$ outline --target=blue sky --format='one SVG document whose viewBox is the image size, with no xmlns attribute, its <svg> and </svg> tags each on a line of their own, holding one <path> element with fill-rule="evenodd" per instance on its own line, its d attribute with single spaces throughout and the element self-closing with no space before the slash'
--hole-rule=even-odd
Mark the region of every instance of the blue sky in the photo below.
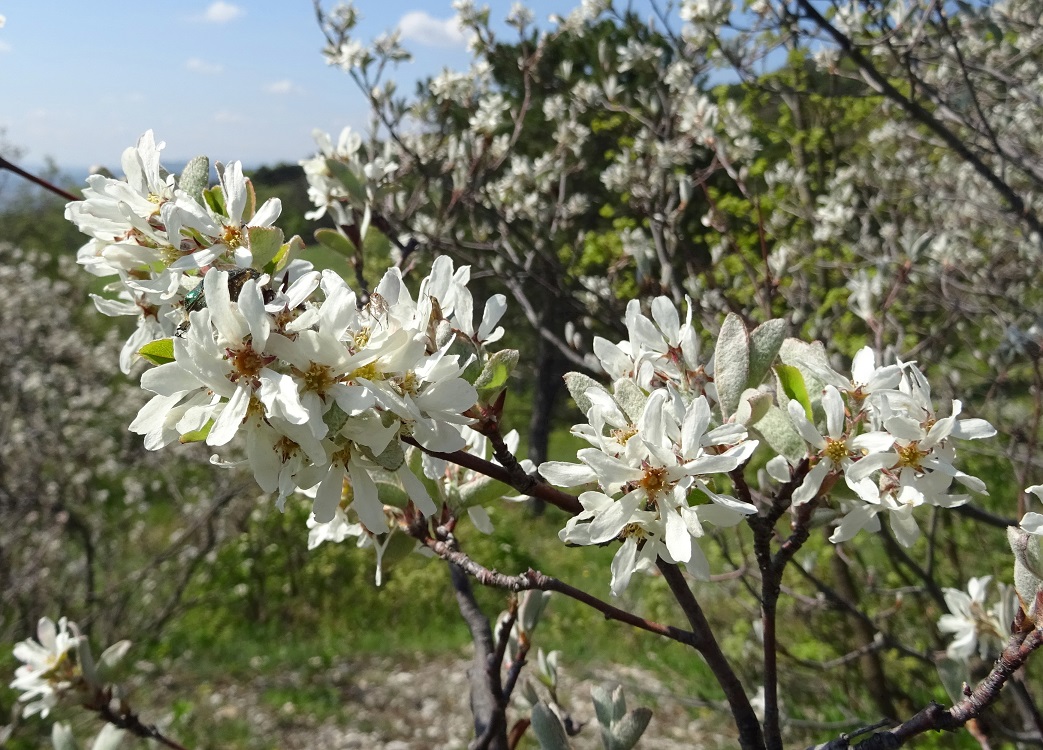
<svg viewBox="0 0 1043 750">
<path fill-rule="evenodd" d="M 158 3 L 119 0 L 34 2 L 0 0 L 0 13 L 7 19 L 0 32 L 0 145 L 23 148 L 22 164 L 38 165 L 51 156 L 62 169 L 77 170 L 96 163 L 116 167 L 122 150 L 150 127 L 167 144 L 163 158 L 172 164 L 202 153 L 222 161 L 239 159 L 249 166 L 301 159 L 312 151 L 312 130 L 318 128 L 337 134 L 343 126 L 365 127 L 365 105 L 347 74 L 328 66 L 320 52 L 324 41 L 316 22 L 311 0 L 198 0 Z M 412 81 L 446 67 L 461 69 L 469 63 L 465 43 L 453 27 L 451 0 L 357 0 L 363 18 L 357 32 L 365 40 L 398 26 L 416 61 L 399 69 L 400 91 L 412 91 Z M 579 0 L 533 0 L 527 3 L 541 22 L 551 13 L 566 14 Z M 512 3 L 489 3 L 500 22 Z"/>
</svg>

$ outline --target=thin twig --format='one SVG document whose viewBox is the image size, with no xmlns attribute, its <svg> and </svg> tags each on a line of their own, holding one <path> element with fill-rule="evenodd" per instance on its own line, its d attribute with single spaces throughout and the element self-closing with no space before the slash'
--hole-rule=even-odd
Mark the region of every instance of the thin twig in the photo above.
<svg viewBox="0 0 1043 750">
<path fill-rule="evenodd" d="M 0 156 L 0 170 L 8 170 L 33 183 L 69 201 L 79 201 L 83 198 L 73 194 L 51 183 L 43 178 L 39 177 L 28 172 Z"/>
</svg>

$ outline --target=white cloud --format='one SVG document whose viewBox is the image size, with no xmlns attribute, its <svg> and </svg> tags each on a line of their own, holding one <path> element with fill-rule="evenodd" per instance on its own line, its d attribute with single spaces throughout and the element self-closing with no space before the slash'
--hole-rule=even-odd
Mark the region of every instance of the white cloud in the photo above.
<svg viewBox="0 0 1043 750">
<path fill-rule="evenodd" d="M 264 90 L 271 94 L 282 95 L 301 93 L 301 88 L 288 79 L 284 79 L 269 83 Z"/>
<path fill-rule="evenodd" d="M 223 0 L 214 0 L 197 19 L 209 23 L 226 23 L 232 21 L 245 15 L 245 10 L 241 7 Z"/>
<path fill-rule="evenodd" d="M 457 17 L 445 19 L 437 19 L 423 11 L 410 11 L 400 18 L 398 26 L 403 39 L 414 41 L 422 45 L 437 47 L 457 47 L 466 45 L 466 37 Z"/>
<path fill-rule="evenodd" d="M 191 72 L 209 75 L 217 74 L 223 72 L 223 66 L 215 63 L 211 63 L 196 57 L 192 57 L 185 61 L 185 68 Z"/>
<path fill-rule="evenodd" d="M 0 53 L 7 53 L 12 51 L 12 46 L 8 43 L 4 41 L 0 41 Z"/>
</svg>

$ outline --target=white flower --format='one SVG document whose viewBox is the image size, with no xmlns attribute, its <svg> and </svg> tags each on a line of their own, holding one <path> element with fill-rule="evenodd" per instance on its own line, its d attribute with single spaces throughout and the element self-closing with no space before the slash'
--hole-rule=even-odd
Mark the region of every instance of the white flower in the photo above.
<svg viewBox="0 0 1043 750">
<path fill-rule="evenodd" d="M 876 355 L 871 347 L 865 346 L 853 357 L 851 379 L 846 378 L 830 368 L 821 366 L 816 360 L 810 359 L 807 363 L 808 368 L 826 384 L 833 386 L 851 398 L 854 406 L 861 408 L 866 408 L 864 403 L 871 395 L 894 391 L 902 380 L 902 368 L 898 364 L 876 367 Z"/>
<path fill-rule="evenodd" d="M 581 424 L 573 430 L 597 446 L 579 450 L 577 456 L 583 464 L 544 462 L 539 471 L 549 481 L 560 486 L 579 486 L 597 481 L 603 492 L 584 492 L 579 498 L 585 510 L 568 522 L 560 537 L 575 544 L 600 544 L 622 537 L 627 551 L 620 550 L 620 582 L 625 581 L 645 556 L 683 563 L 702 578 L 709 574 L 704 555 L 692 539 L 704 536 L 703 521 L 726 527 L 755 512 L 755 507 L 714 491 L 704 477 L 733 470 L 748 459 L 757 443 L 745 440 L 745 429 L 734 424 L 708 431 L 711 415 L 708 401 L 701 395 L 686 406 L 679 393 L 662 388 L 649 395 L 637 425 L 630 425 L 608 395 L 590 388 L 592 430 Z M 710 503 L 691 506 L 688 498 L 695 491 L 710 499 Z M 626 544 L 635 537 L 642 540 L 641 555 Z M 605 426 L 617 425 L 608 436 L 601 433 Z"/>
<path fill-rule="evenodd" d="M 851 482 L 858 482 L 878 467 L 875 460 L 868 458 L 873 454 L 879 454 L 891 447 L 894 441 L 893 437 L 884 432 L 874 431 L 852 436 L 847 423 L 843 399 L 835 386 L 827 385 L 823 391 L 822 404 L 826 419 L 827 434 L 823 435 L 807 418 L 802 405 L 795 399 L 790 401 L 788 406 L 789 416 L 803 439 L 816 449 L 816 462 L 792 497 L 793 506 L 798 506 L 815 498 L 818 494 L 824 480 L 832 473 L 844 473 Z"/>
<path fill-rule="evenodd" d="M 244 225 L 243 220 L 249 193 L 240 161 L 233 161 L 220 171 L 220 184 L 225 210 L 224 214 L 217 213 L 208 206 L 201 206 L 194 198 L 179 189 L 175 195 L 176 204 L 182 215 L 184 226 L 195 230 L 211 240 L 211 244 L 172 264 L 173 269 L 205 268 L 227 254 L 238 266 L 249 267 L 252 257 L 249 252 L 249 228 L 271 226 L 281 213 L 281 201 L 277 198 L 269 198 Z"/>
<path fill-rule="evenodd" d="M 954 635 L 953 640 L 947 648 L 947 654 L 951 659 L 967 660 L 977 651 L 983 659 L 990 658 L 1006 639 L 1012 618 L 1012 592 L 1005 586 L 999 585 L 999 601 L 987 610 L 985 604 L 990 576 L 969 579 L 966 591 L 950 588 L 944 589 L 944 597 L 950 613 L 940 617 L 938 627 L 941 632 Z"/>
<path fill-rule="evenodd" d="M 334 516 L 330 521 L 323 523 L 317 521 L 313 513 L 308 519 L 307 526 L 310 530 L 308 540 L 308 550 L 313 549 L 327 541 L 339 543 L 350 537 L 360 537 L 365 536 L 364 527 L 360 524 L 350 523 L 343 509 L 339 507 L 335 511 Z"/>
<path fill-rule="evenodd" d="M 37 641 L 29 639 L 14 645 L 14 657 L 25 663 L 16 669 L 15 678 L 9 687 L 23 692 L 19 700 L 27 703 L 22 715 L 28 717 L 38 712 L 43 718 L 56 706 L 62 693 L 72 688 L 80 673 L 76 663 L 76 653 L 81 637 L 75 624 L 62 617 L 56 626 L 51 619 L 44 617 L 38 622 Z"/>
<path fill-rule="evenodd" d="M 293 424 L 305 424 L 314 417 L 301 404 L 296 386 L 289 376 L 271 367 L 276 357 L 266 350 L 271 326 L 257 282 L 251 278 L 242 286 L 237 303 L 231 301 L 225 272 L 213 269 L 203 277 L 207 308 L 190 313 L 191 326 L 185 335 L 174 339 L 175 361 L 147 371 L 142 377 L 142 386 L 164 399 L 175 397 L 197 399 L 176 424 L 175 428 L 181 435 L 201 430 L 213 419 L 207 438 L 208 445 L 226 445 L 239 429 L 253 400 L 261 402 L 267 416 L 281 418 Z M 146 421 L 143 416 L 167 401 L 154 400 L 141 410 L 134 431 L 144 434 L 156 431 L 157 419 L 166 419 L 166 414 L 156 413 Z M 198 396 L 210 393 L 210 398 L 199 404 Z"/>
</svg>

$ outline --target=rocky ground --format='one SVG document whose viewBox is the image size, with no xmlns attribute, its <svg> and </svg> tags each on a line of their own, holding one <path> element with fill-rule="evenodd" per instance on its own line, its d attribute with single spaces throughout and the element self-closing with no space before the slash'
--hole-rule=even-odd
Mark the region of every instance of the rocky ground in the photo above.
<svg viewBox="0 0 1043 750">
<path fill-rule="evenodd" d="M 463 750 L 471 736 L 467 678 L 468 657 L 369 657 L 346 661 L 324 669 L 312 668 L 273 677 L 269 675 L 209 687 L 203 711 L 210 716 L 197 716 L 197 721 L 214 726 L 216 735 L 222 723 L 234 722 L 246 727 L 252 736 L 251 747 L 293 750 Z M 573 741 L 574 750 L 595 750 L 601 747 L 589 692 L 592 684 L 623 684 L 629 709 L 643 704 L 653 709 L 652 722 L 638 747 L 665 750 L 730 748 L 736 744 L 726 712 L 703 712 L 703 718 L 696 718 L 690 702 L 670 694 L 670 689 L 649 672 L 633 668 L 617 667 L 580 677 L 563 673 L 559 693 L 575 720 L 587 725 Z M 333 697 L 337 715 L 319 720 L 304 706 L 293 700 L 295 695 L 314 694 L 317 690 Z M 277 706 L 271 695 L 286 696 L 286 701 Z M 522 747 L 536 748 L 534 741 Z"/>
</svg>

